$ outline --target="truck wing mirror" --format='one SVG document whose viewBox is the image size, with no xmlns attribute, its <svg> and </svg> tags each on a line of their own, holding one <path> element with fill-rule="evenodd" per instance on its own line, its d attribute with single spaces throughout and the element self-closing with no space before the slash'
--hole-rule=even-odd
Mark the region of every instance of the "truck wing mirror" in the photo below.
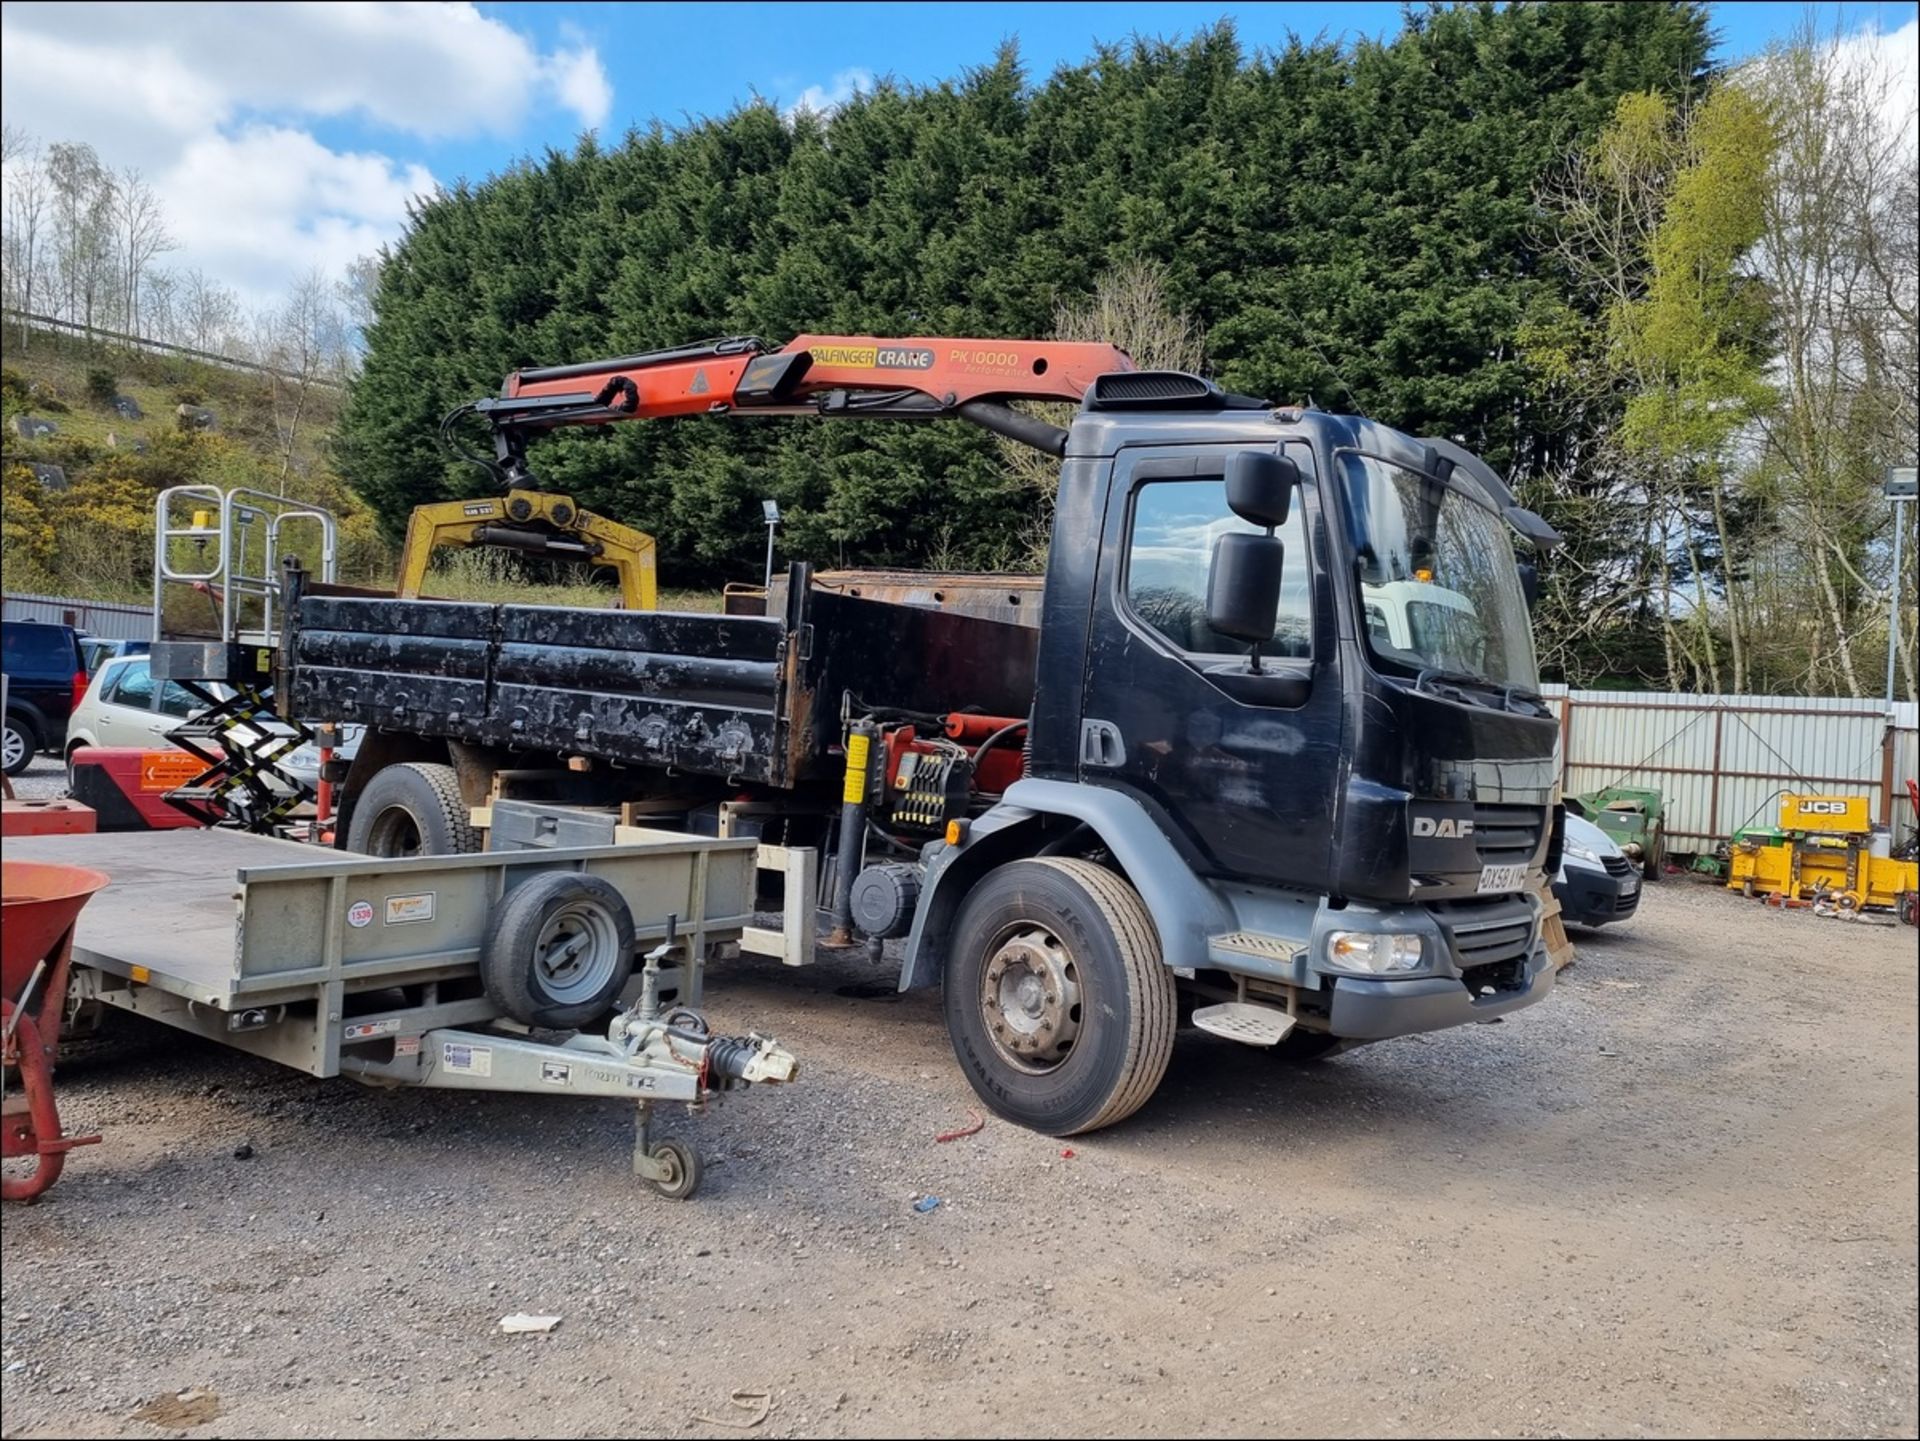
<svg viewBox="0 0 1920 1441">
<path fill-rule="evenodd" d="M 1540 577 L 1538 565 L 1527 561 L 1519 561 L 1517 565 L 1519 580 L 1526 606 L 1530 612 L 1536 608 L 1540 597 Z"/>
<path fill-rule="evenodd" d="M 1228 459 L 1225 470 L 1226 496 L 1229 507 L 1237 516 L 1251 524 L 1272 530 L 1284 525 L 1288 518 L 1293 490 L 1301 475 L 1295 461 L 1269 451 L 1241 450 Z"/>
<path fill-rule="evenodd" d="M 1205 612 L 1209 626 L 1218 633 L 1247 643 L 1252 647 L 1249 670 L 1259 674 L 1259 648 L 1272 640 L 1278 616 L 1285 543 L 1271 534 L 1228 533 L 1215 540 L 1209 575 Z"/>
<path fill-rule="evenodd" d="M 1564 544 L 1564 537 L 1548 522 L 1536 513 L 1516 505 L 1506 507 L 1505 517 L 1512 528 L 1543 553 Z"/>
</svg>

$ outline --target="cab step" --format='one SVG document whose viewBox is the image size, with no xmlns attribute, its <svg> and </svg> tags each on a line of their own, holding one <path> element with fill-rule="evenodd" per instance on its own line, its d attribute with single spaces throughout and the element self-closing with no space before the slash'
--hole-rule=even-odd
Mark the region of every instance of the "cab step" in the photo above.
<svg viewBox="0 0 1920 1441">
<path fill-rule="evenodd" d="M 1193 1023 L 1200 1029 L 1239 1043 L 1264 1047 L 1276 1045 L 1288 1035 L 1295 1025 L 1295 1018 L 1277 1008 L 1241 1002 L 1230 1002 L 1197 1009 L 1192 1013 Z"/>
</svg>

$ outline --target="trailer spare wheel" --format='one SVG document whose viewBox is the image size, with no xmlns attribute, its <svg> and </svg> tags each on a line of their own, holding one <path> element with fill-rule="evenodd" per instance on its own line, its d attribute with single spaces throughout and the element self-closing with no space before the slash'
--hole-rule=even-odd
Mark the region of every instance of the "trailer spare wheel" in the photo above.
<svg viewBox="0 0 1920 1441">
<path fill-rule="evenodd" d="M 1171 1056 L 1176 1020 L 1176 992 L 1146 906 L 1123 878 L 1089 861 L 1051 858 L 1010 863 L 990 873 L 973 888 L 960 909 L 943 986 L 948 1031 L 967 1077 L 987 1105 L 1008 1120 L 1061 1137 L 1098 1129 L 1129 1116 L 1155 1092 Z"/>
<path fill-rule="evenodd" d="M 347 842 L 349 851 L 381 857 L 463 854 L 481 849 L 453 767 L 443 764 L 409 762 L 385 767 L 369 782 L 355 804 Z"/>
<path fill-rule="evenodd" d="M 569 872 L 546 872 L 515 886 L 494 908 L 480 952 L 481 977 L 488 997 L 510 1017 L 531 1026 L 574 1030 L 598 1018 L 611 1007 L 631 974 L 635 928 L 630 910 L 614 886 L 597 877 Z"/>
</svg>

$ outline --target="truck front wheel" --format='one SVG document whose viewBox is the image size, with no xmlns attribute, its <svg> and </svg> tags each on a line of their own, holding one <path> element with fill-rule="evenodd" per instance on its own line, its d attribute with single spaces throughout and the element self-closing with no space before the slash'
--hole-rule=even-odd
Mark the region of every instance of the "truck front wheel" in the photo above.
<svg viewBox="0 0 1920 1441">
<path fill-rule="evenodd" d="M 946 1021 L 958 1058 L 977 1094 L 1000 1116 L 1043 1133 L 1064 1136 L 1096 1130 L 1127 1117 L 1154 1094 L 1171 1056 L 1177 1013 L 1175 984 L 1162 959 L 1154 924 L 1138 894 L 1118 875 L 1086 860 L 1051 858 L 1010 863 L 990 873 L 970 892 L 961 907 L 943 985 Z"/>
</svg>

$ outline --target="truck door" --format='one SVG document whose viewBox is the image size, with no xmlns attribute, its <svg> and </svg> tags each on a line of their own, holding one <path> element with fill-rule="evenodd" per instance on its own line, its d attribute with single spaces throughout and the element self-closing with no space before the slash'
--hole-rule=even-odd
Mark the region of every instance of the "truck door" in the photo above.
<svg viewBox="0 0 1920 1441">
<path fill-rule="evenodd" d="M 1109 490 L 1090 617 L 1079 760 L 1081 781 L 1126 790 L 1142 801 L 1203 871 L 1317 889 L 1327 881 L 1335 800 L 1342 782 L 1342 709 L 1324 528 L 1310 446 L 1303 441 L 1284 446 L 1304 478 L 1282 536 L 1285 554 L 1280 616 L 1262 666 L 1293 681 L 1280 692 L 1237 685 L 1229 672 L 1245 670 L 1246 648 L 1207 626 L 1204 600 L 1214 540 L 1223 533 L 1253 529 L 1227 509 L 1224 461 L 1241 446 L 1217 445 L 1122 449 Z"/>
</svg>

